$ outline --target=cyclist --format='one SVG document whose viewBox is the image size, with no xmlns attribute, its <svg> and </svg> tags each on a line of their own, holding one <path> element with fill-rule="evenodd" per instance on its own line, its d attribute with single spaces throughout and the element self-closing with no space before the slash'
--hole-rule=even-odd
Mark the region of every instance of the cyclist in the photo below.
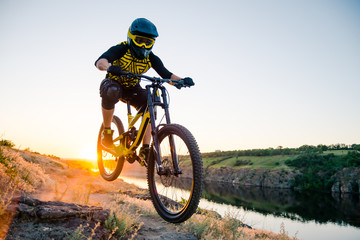
<svg viewBox="0 0 360 240">
<path fill-rule="evenodd" d="M 105 148 L 113 148 L 113 130 L 111 130 L 111 123 L 114 112 L 115 104 L 120 100 L 125 101 L 129 100 L 131 105 L 138 110 L 147 105 L 147 94 L 145 89 L 141 87 L 137 78 L 128 78 L 120 76 L 124 71 L 139 74 L 143 74 L 152 68 L 163 78 L 177 80 L 181 80 L 181 78 L 167 70 L 160 59 L 152 51 L 156 39 L 159 35 L 155 25 L 145 18 L 139 18 L 134 20 L 129 28 L 126 41 L 112 47 L 104 53 L 96 60 L 95 65 L 100 71 L 107 71 L 106 78 L 100 83 L 100 95 L 102 99 L 102 110 L 104 130 L 102 134 L 101 143 Z M 145 134 L 142 147 L 140 151 L 140 155 L 146 156 L 148 151 L 151 138 L 151 130 L 149 126 Z M 192 78 L 185 78 L 186 83 L 193 86 Z"/>
</svg>

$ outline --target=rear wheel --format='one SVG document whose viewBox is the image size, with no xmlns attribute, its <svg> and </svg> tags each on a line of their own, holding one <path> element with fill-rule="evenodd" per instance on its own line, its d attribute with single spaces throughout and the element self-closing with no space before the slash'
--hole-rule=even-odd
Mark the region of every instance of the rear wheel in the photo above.
<svg viewBox="0 0 360 240">
<path fill-rule="evenodd" d="M 99 171 L 101 175 L 105 180 L 110 181 L 117 179 L 121 172 L 124 164 L 124 157 L 117 157 L 103 149 L 101 143 L 101 135 L 104 128 L 102 124 L 98 135 L 97 150 L 97 159 Z M 121 121 L 117 116 L 113 116 L 111 127 L 114 131 L 113 139 L 117 138 L 124 133 L 124 129 L 123 125 Z M 117 141 L 113 144 L 118 147 L 121 141 Z"/>
<path fill-rule="evenodd" d="M 154 206 L 160 216 L 168 222 L 179 223 L 184 221 L 191 217 L 196 210 L 198 206 L 201 195 L 202 187 L 202 158 L 197 144 L 195 139 L 189 131 L 183 126 L 175 124 L 169 124 L 160 129 L 158 135 L 161 159 L 162 165 L 164 169 L 164 174 L 159 175 L 156 170 L 156 162 L 154 154 L 151 155 L 148 167 L 148 181 L 149 189 Z M 182 172 L 177 175 L 173 162 L 177 157 L 179 169 Z M 171 147 L 171 140 L 174 144 L 174 148 Z M 175 159 L 174 149 L 177 154 Z"/>
</svg>

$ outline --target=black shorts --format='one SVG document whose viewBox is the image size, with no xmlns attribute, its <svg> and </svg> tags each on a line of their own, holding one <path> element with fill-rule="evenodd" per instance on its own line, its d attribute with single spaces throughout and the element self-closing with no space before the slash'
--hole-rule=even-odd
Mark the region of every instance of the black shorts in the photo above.
<svg viewBox="0 0 360 240">
<path fill-rule="evenodd" d="M 114 108 L 116 103 L 120 100 L 124 102 L 130 101 L 130 104 L 138 110 L 143 106 L 147 104 L 147 94 L 146 90 L 139 85 L 137 85 L 134 87 L 124 87 L 117 81 L 105 78 L 101 83 L 100 88 L 100 95 L 102 98 L 102 108 L 109 110 Z"/>
</svg>

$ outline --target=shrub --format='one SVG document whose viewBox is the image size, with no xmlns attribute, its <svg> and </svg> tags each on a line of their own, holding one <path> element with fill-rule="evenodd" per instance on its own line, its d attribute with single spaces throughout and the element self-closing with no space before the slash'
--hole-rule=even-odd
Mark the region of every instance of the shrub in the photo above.
<svg viewBox="0 0 360 240">
<path fill-rule="evenodd" d="M 112 207 L 111 208 L 112 212 L 108 218 L 105 222 L 105 227 L 111 232 L 110 236 L 116 236 L 117 240 L 125 237 L 130 234 L 136 235 L 137 232 L 141 225 L 137 224 L 140 215 L 137 213 L 135 214 L 129 209 L 130 205 L 120 205 L 120 206 L 116 204 L 116 206 Z"/>
<path fill-rule="evenodd" d="M 301 172 L 301 174 L 296 176 L 294 184 L 295 189 L 303 191 L 316 191 L 329 192 L 335 180 L 331 178 L 336 172 L 343 168 L 348 167 L 360 167 L 360 153 L 355 151 L 350 151 L 345 155 L 339 155 L 329 154 L 325 155 L 314 153 L 310 153 L 304 154 L 292 160 L 287 160 L 285 163 L 289 166 L 293 167 Z"/>
<path fill-rule="evenodd" d="M 236 160 L 234 164 L 234 166 L 241 166 L 248 165 L 252 165 L 252 162 L 249 160 Z"/>
<path fill-rule="evenodd" d="M 360 167 L 360 152 L 354 151 L 350 151 L 344 158 L 344 159 L 346 163 L 349 167 Z"/>
<path fill-rule="evenodd" d="M 0 142 L 0 146 L 14 147 L 15 145 L 12 141 L 3 139 L 1 139 Z"/>
<path fill-rule="evenodd" d="M 123 234 L 126 227 L 126 223 L 118 218 L 115 213 L 114 213 L 109 216 L 109 217 L 105 222 L 105 227 L 111 231 L 113 232 L 120 237 L 123 237 Z"/>
</svg>

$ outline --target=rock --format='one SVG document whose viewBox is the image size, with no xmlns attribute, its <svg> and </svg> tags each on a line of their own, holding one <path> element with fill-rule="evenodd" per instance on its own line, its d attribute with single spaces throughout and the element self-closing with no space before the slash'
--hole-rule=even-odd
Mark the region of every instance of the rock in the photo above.
<svg viewBox="0 0 360 240">
<path fill-rule="evenodd" d="M 18 200 L 18 205 L 15 216 L 5 239 L 7 240 L 16 239 L 61 239 L 70 238 L 76 234 L 84 236 L 85 239 L 91 236 L 94 229 L 97 223 L 101 223 L 96 229 L 92 239 L 105 239 L 109 235 L 109 231 L 103 227 L 105 221 L 108 217 L 111 211 L 102 209 L 101 207 L 89 206 L 67 203 L 56 201 L 42 201 L 35 199 L 24 197 L 20 197 Z"/>
<path fill-rule="evenodd" d="M 360 169 L 358 168 L 353 167 L 351 168 L 345 168 L 338 172 L 332 176 L 332 179 L 334 179 L 334 182 L 331 188 L 331 191 L 337 193 L 359 193 L 360 185 Z"/>
<path fill-rule="evenodd" d="M 108 210 L 104 210 L 100 207 L 90 206 L 86 206 L 56 201 L 51 201 L 45 202 L 34 199 L 24 197 L 20 197 L 18 209 L 17 211 L 19 216 L 22 218 L 27 217 L 37 218 L 41 220 L 51 219 L 52 220 L 61 219 L 78 218 L 82 218 L 91 219 L 92 221 L 103 222 L 109 217 L 110 211 Z"/>
<path fill-rule="evenodd" d="M 151 200 L 151 197 L 149 192 L 147 192 L 144 194 L 139 193 L 135 193 L 131 191 L 123 191 L 125 192 L 120 192 L 121 194 L 128 195 L 130 197 L 139 199 L 144 200 Z"/>
<path fill-rule="evenodd" d="M 341 192 L 340 187 L 340 183 L 341 182 L 337 181 L 332 185 L 331 189 L 332 193 L 340 193 Z"/>
<path fill-rule="evenodd" d="M 218 168 L 208 168 L 204 169 L 205 181 L 218 182 L 225 182 L 234 184 L 238 184 L 244 186 L 253 186 L 269 188 L 278 188 L 287 189 L 292 188 L 295 177 L 297 173 L 287 170 L 282 169 L 280 170 L 256 169 L 243 168 L 237 169 L 232 168 L 228 167 L 222 167 Z"/>
</svg>

